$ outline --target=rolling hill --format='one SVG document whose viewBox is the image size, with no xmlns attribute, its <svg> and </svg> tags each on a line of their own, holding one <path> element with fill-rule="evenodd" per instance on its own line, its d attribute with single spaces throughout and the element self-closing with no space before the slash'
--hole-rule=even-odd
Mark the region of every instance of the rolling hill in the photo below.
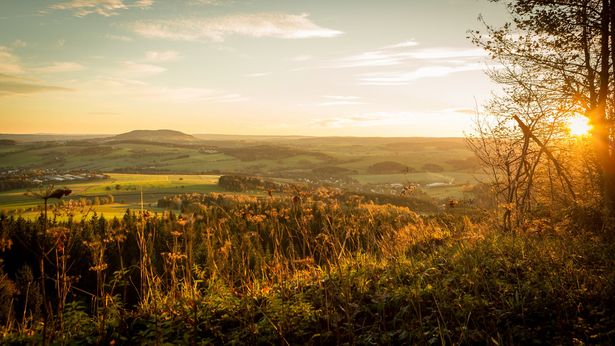
<svg viewBox="0 0 615 346">
<path fill-rule="evenodd" d="M 118 141 L 133 141 L 152 142 L 175 143 L 197 142 L 202 141 L 197 138 L 179 131 L 164 129 L 158 130 L 135 130 L 107 138 L 107 140 Z"/>
</svg>

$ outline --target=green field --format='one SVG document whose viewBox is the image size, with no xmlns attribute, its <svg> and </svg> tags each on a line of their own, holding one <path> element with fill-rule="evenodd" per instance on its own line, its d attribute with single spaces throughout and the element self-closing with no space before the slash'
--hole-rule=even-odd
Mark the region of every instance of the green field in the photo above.
<svg viewBox="0 0 615 346">
<path fill-rule="evenodd" d="M 142 190 L 144 206 L 153 210 L 160 197 L 181 193 L 221 191 L 216 185 L 218 176 L 226 174 L 242 174 L 258 176 L 270 180 L 292 183 L 308 182 L 369 191 L 385 191 L 390 184 L 416 184 L 428 196 L 436 200 L 471 197 L 468 191 L 480 180 L 485 181 L 487 177 L 481 174 L 470 151 L 462 138 L 433 138 L 273 137 L 242 136 L 228 137 L 194 137 L 189 141 L 177 141 L 173 138 L 161 138 L 156 141 L 140 139 L 122 140 L 115 138 L 83 139 L 57 138 L 53 141 L 38 141 L 32 136 L 23 141 L 18 139 L 15 145 L 0 147 L 1 169 L 49 169 L 59 172 L 86 171 L 109 172 L 111 179 L 86 182 L 65 183 L 73 192 L 70 199 L 104 197 L 110 194 L 114 196 L 115 204 L 95 206 L 97 212 L 115 216 L 122 214 L 126 208 L 140 208 Z M 40 202 L 24 195 L 26 189 L 0 192 L 0 209 L 19 212 L 23 215 L 36 215 L 38 212 L 24 212 L 37 206 Z M 388 162 L 393 169 L 381 171 L 374 169 Z"/>
<path fill-rule="evenodd" d="M 154 211 L 160 211 L 156 206 L 158 199 L 167 196 L 190 192 L 208 193 L 222 191 L 217 185 L 219 176 L 211 175 L 164 175 L 142 174 L 127 174 L 109 173 L 110 179 L 82 182 L 75 182 L 58 185 L 55 187 L 65 187 L 71 189 L 73 193 L 64 200 L 77 200 L 84 198 L 91 200 L 97 197 L 103 198 L 111 194 L 116 202 L 111 204 L 97 205 L 91 206 L 92 210 L 109 217 L 122 216 L 127 208 L 136 209 L 141 208 L 141 198 L 143 198 L 143 204 L 146 209 Z M 35 217 L 40 213 L 37 211 L 28 211 L 28 209 L 35 208 L 41 205 L 42 201 L 26 195 L 27 189 L 0 192 L 0 209 L 14 212 L 25 217 Z M 56 204 L 57 200 L 50 200 L 52 204 Z M 81 209 L 76 216 L 82 215 Z M 90 210 L 86 207 L 83 211 Z M 33 189 L 29 191 L 37 191 Z"/>
</svg>

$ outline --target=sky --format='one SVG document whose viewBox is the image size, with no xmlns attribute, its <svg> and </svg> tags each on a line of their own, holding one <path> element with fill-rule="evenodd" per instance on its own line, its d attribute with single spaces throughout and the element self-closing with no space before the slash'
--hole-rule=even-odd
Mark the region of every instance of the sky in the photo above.
<svg viewBox="0 0 615 346">
<path fill-rule="evenodd" d="M 194 134 L 287 135 L 331 136 L 461 136 L 471 129 L 476 107 L 485 102 L 496 87 L 483 72 L 490 64 L 486 53 L 467 40 L 467 31 L 483 28 L 477 19 L 480 14 L 490 23 L 503 23 L 507 18 L 504 6 L 483 0 L 85 0 L 34 1 L 26 0 L 2 0 L 0 4 L 0 133 L 114 134 L 137 129 L 172 129 Z"/>
</svg>

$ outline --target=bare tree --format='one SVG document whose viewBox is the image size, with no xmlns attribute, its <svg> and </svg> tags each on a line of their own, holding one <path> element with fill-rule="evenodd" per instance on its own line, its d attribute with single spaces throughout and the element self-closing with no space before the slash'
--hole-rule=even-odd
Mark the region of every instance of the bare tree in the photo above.
<svg viewBox="0 0 615 346">
<path fill-rule="evenodd" d="M 537 172 L 541 169 L 541 160 L 555 170 L 555 179 L 564 189 L 571 200 L 577 199 L 569 168 L 580 158 L 560 153 L 565 146 L 565 140 L 557 130 L 561 121 L 570 116 L 581 114 L 588 118 L 593 128 L 591 135 L 593 151 L 592 156 L 596 161 L 598 182 L 596 186 L 603 202 L 604 225 L 608 225 L 615 212 L 615 134 L 614 130 L 615 96 L 615 75 L 613 67 L 615 60 L 615 0 L 502 0 L 507 4 L 512 16 L 512 22 L 498 28 L 487 25 L 484 32 L 474 31 L 471 36 L 474 42 L 488 51 L 503 68 L 491 72 L 491 77 L 505 88 L 503 96 L 495 97 L 489 109 L 490 115 L 499 118 L 501 123 L 498 127 L 509 126 L 510 136 L 507 141 L 498 140 L 508 146 L 514 146 L 517 151 L 510 159 L 514 166 L 510 174 L 511 194 L 516 194 L 521 181 L 526 185 L 521 194 L 525 199 Z M 478 137 L 495 129 L 483 128 L 477 132 Z M 475 145 L 480 142 L 474 141 L 474 150 L 480 149 Z"/>
</svg>

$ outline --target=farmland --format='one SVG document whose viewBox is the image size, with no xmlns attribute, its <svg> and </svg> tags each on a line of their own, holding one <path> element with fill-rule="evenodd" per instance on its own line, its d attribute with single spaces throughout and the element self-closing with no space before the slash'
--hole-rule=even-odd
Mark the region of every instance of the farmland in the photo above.
<svg viewBox="0 0 615 346">
<path fill-rule="evenodd" d="M 158 199 L 164 196 L 192 192 L 204 193 L 220 191 L 217 185 L 218 176 L 206 175 L 167 175 L 110 173 L 107 180 L 88 182 L 69 182 L 61 186 L 71 189 L 72 193 L 66 200 L 78 201 L 82 199 L 92 202 L 97 199 L 105 198 L 109 195 L 113 196 L 114 203 L 88 205 L 92 210 L 107 217 L 121 217 L 125 212 L 127 208 L 134 209 L 141 209 L 141 196 L 143 200 L 144 208 L 154 211 L 160 211 L 156 206 Z M 41 200 L 26 195 L 27 189 L 0 192 L 0 204 L 4 210 L 28 217 L 36 217 L 38 213 L 37 209 L 41 204 Z M 86 211 L 91 209 L 86 207 Z"/>
<path fill-rule="evenodd" d="M 124 136 L 93 138 L 54 137 L 52 141 L 42 141 L 50 138 L 31 136 L 14 138 L 16 145 L 0 146 L 0 155 L 4 169 L 49 169 L 65 172 L 95 171 L 109 175 L 109 180 L 82 182 L 53 182 L 57 186 L 65 186 L 73 190 L 70 199 L 91 199 L 112 195 L 115 202 L 93 207 L 96 212 L 117 216 L 127 208 L 140 208 L 142 189 L 144 206 L 154 212 L 157 199 L 162 197 L 191 192 L 207 193 L 224 190 L 216 186 L 218 177 L 225 174 L 237 174 L 257 176 L 270 180 L 303 185 L 324 185 L 362 192 L 398 194 L 400 186 L 414 184 L 435 203 L 452 198 L 472 198 L 472 188 L 485 176 L 480 173 L 470 151 L 466 148 L 463 138 L 341 138 L 284 137 L 180 135 L 174 132 L 172 137 L 163 135 L 155 141 L 149 132 L 146 136 Z M 24 195 L 28 188 L 0 192 L 0 209 L 20 213 L 33 208 L 40 202 Z"/>
</svg>

